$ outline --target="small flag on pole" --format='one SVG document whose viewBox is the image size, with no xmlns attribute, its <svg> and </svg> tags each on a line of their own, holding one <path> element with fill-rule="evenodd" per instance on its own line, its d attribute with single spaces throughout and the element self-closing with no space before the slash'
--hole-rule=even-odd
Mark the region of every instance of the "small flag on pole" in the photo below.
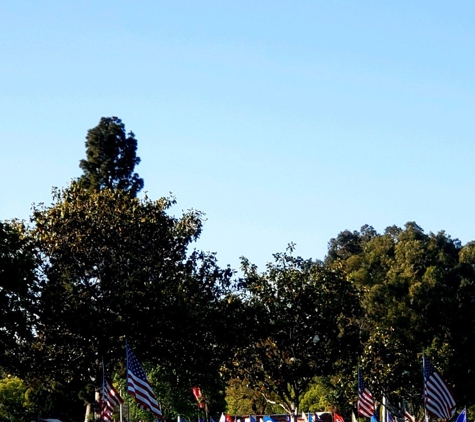
<svg viewBox="0 0 475 422">
<path fill-rule="evenodd" d="M 358 370 L 358 412 L 359 416 L 367 417 L 371 417 L 374 412 L 374 402 L 372 394 L 367 387 L 363 377 Z"/>
<path fill-rule="evenodd" d="M 337 414 L 338 413 L 334 413 L 334 421 L 332 422 L 344 422 L 344 420 L 342 416 Z"/>
<path fill-rule="evenodd" d="M 452 393 L 447 385 L 430 361 L 424 356 L 423 359 L 424 387 L 424 403 L 426 412 L 435 417 L 443 419 L 450 419 L 455 412 L 456 404 Z"/>
<path fill-rule="evenodd" d="M 205 406 L 204 402 L 202 400 L 202 396 L 201 389 L 198 387 L 192 387 L 192 391 L 194 396 L 197 401 L 199 409 L 200 408 L 204 408 Z"/>
<path fill-rule="evenodd" d="M 137 404 L 142 408 L 150 412 L 160 419 L 162 418 L 162 414 L 150 383 L 149 382 L 143 369 L 138 360 L 130 348 L 126 344 L 127 360 L 127 392 L 134 397 Z"/>
</svg>

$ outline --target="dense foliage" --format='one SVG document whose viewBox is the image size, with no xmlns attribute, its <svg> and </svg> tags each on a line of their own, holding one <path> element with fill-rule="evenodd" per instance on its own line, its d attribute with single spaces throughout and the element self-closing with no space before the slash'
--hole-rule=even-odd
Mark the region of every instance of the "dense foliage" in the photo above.
<svg viewBox="0 0 475 422">
<path fill-rule="evenodd" d="M 475 282 L 473 245 L 469 244 L 463 247 L 459 241 L 451 238 L 443 232 L 425 234 L 421 228 L 414 223 L 407 223 L 405 228 L 390 227 L 380 235 L 367 225 L 359 232 L 343 232 L 330 242 L 327 264 L 334 267 L 343 268 L 350 280 L 362 293 L 361 303 L 364 309 L 364 315 L 361 322 L 364 351 L 360 360 L 375 393 L 381 399 L 384 394 L 393 403 L 408 402 L 413 412 L 422 417 L 422 396 L 421 373 L 423 351 L 428 354 L 446 377 L 460 403 L 471 404 L 475 403 L 473 372 L 475 368 L 471 354 L 475 339 Z"/>
<path fill-rule="evenodd" d="M 0 356 L 0 368 L 10 374 L 23 375 L 25 364 L 25 359 L 32 337 L 32 329 L 34 320 L 33 305 L 35 300 L 36 268 L 37 261 L 33 244 L 23 224 L 15 222 L 0 222 L 0 342 L 3 352 Z"/>
<path fill-rule="evenodd" d="M 329 375 L 344 362 L 347 366 L 356 363 L 358 348 L 358 327 L 356 323 L 359 313 L 358 293 L 339 270 L 324 267 L 321 263 L 292 256 L 286 253 L 274 254 L 275 263 L 269 263 L 266 273 L 259 274 L 256 267 L 243 259 L 244 280 L 249 296 L 247 313 L 253 316 L 248 326 L 249 341 L 236 350 L 234 369 L 237 375 L 249 381 L 254 387 L 274 393 L 278 397 L 283 408 L 288 414 L 296 414 L 299 408 L 301 398 L 315 376 Z"/>
</svg>

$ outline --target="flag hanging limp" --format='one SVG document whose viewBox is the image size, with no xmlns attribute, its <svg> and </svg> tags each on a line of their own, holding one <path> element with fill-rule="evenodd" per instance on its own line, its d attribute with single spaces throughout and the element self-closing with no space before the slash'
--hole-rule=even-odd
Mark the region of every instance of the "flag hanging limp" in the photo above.
<svg viewBox="0 0 475 422">
<path fill-rule="evenodd" d="M 359 416 L 367 417 L 371 417 L 374 413 L 374 400 L 372 394 L 366 385 L 363 377 L 358 370 L 358 403 L 357 408 Z"/>
<path fill-rule="evenodd" d="M 197 401 L 199 409 L 200 408 L 204 408 L 205 406 L 202 395 L 201 390 L 199 387 L 192 387 L 192 391 L 194 396 Z"/>
</svg>

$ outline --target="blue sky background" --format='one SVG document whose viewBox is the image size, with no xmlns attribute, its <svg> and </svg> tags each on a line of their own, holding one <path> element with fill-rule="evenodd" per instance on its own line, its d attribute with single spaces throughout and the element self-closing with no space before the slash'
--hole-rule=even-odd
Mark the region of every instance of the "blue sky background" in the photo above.
<svg viewBox="0 0 475 422">
<path fill-rule="evenodd" d="M 381 231 L 391 225 L 403 226 L 407 221 L 416 221 L 426 232 L 443 230 L 464 243 L 475 239 L 474 212 L 475 19 L 475 2 L 287 1 L 76 1 L 18 1 L 0 3 L 0 184 L 0 220 L 29 217 L 32 203 L 51 202 L 51 186 L 63 187 L 80 174 L 79 160 L 85 157 L 85 138 L 87 130 L 97 125 L 102 116 L 118 116 L 138 138 L 138 154 L 143 160 L 136 170 L 144 180 L 148 197 L 157 198 L 173 192 L 178 202 L 172 213 L 192 208 L 206 212 L 207 222 L 197 247 L 217 252 L 219 263 L 237 268 L 242 254 L 261 268 L 291 241 L 297 244 L 296 253 L 307 258 L 324 258 L 329 240 L 344 229 L 357 230 L 366 223 Z"/>
</svg>

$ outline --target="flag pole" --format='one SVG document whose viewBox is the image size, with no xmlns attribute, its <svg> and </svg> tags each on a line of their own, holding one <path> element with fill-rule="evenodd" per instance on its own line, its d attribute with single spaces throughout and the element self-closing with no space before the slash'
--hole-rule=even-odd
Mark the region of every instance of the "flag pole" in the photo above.
<svg viewBox="0 0 475 422">
<path fill-rule="evenodd" d="M 119 406 L 120 418 L 120 422 L 123 422 L 123 405 L 121 402 Z M 120 396 L 122 396 L 122 391 L 120 388 L 119 392 L 120 390 Z"/>
<path fill-rule="evenodd" d="M 100 417 L 101 421 L 103 420 L 102 415 L 102 408 L 103 404 L 102 402 L 104 398 L 105 392 L 105 373 L 104 362 L 104 358 L 102 355 L 102 376 L 103 374 L 102 385 L 100 401 Z"/>
<path fill-rule="evenodd" d="M 127 407 L 127 411 L 128 415 L 127 416 L 127 420 L 130 421 L 130 407 L 128 389 L 128 372 L 129 370 L 128 365 L 129 361 L 128 352 L 128 346 L 127 339 L 125 339 L 126 351 L 126 387 Z"/>
<path fill-rule="evenodd" d="M 423 384 L 423 395 L 422 393 L 423 400 L 424 418 L 424 422 L 429 422 L 429 420 L 427 416 L 427 414 L 425 402 L 425 394 L 426 382 L 424 374 L 425 366 L 425 356 L 424 349 L 422 350 L 423 366 L 422 370 Z"/>
</svg>

